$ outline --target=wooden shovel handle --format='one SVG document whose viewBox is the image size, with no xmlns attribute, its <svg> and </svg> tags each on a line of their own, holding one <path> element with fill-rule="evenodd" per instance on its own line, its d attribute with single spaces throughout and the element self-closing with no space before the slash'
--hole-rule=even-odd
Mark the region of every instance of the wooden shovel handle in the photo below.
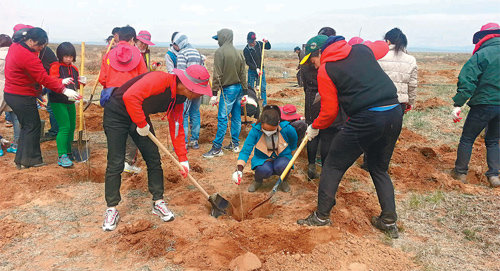
<svg viewBox="0 0 500 271">
<path fill-rule="evenodd" d="M 80 101 L 79 106 L 79 127 L 78 131 L 80 132 L 83 131 L 83 124 L 84 120 L 83 111 L 84 107 L 83 103 L 84 88 L 83 84 L 79 84 L 79 93 L 82 98 Z M 81 63 L 80 67 L 79 76 L 83 76 L 84 75 L 85 53 L 85 42 L 81 42 Z"/>
<path fill-rule="evenodd" d="M 304 138 L 299 146 L 295 152 L 295 153 L 285 169 L 281 175 L 280 178 L 282 180 L 285 178 L 289 170 L 290 170 L 298 156 L 299 156 L 303 148 L 307 145 L 308 139 L 307 135 L 306 137 L 305 135 Z"/>
<path fill-rule="evenodd" d="M 101 72 L 101 70 L 99 70 L 99 72 L 97 76 L 97 78 L 94 84 L 91 94 L 93 96 L 97 87 L 98 83 L 99 83 L 99 79 Z M 113 37 L 108 46 L 106 51 L 105 55 L 108 54 L 111 48 L 114 43 L 115 40 L 114 37 Z"/>
<path fill-rule="evenodd" d="M 148 136 L 164 153 L 168 155 L 171 160 L 178 166 L 181 171 L 182 171 L 186 170 L 184 168 L 163 144 L 150 132 Z M 204 190 L 194 178 L 188 173 L 187 175 L 189 180 L 202 192 L 207 199 L 209 198 L 209 197 L 208 193 Z"/>
</svg>

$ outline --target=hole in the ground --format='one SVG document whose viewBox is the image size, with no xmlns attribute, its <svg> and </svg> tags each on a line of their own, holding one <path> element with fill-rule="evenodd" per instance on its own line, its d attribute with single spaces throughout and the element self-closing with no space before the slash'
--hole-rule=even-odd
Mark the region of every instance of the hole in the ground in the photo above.
<svg viewBox="0 0 500 271">
<path fill-rule="evenodd" d="M 240 222 L 244 220 L 259 218 L 265 218 L 274 213 L 277 207 L 270 201 L 267 202 L 261 206 L 254 210 L 248 215 L 248 211 L 259 203 L 266 199 L 267 194 L 263 195 L 254 194 L 250 195 L 242 193 L 240 194 L 235 194 L 229 197 L 230 206 L 229 213 L 234 219 Z"/>
</svg>

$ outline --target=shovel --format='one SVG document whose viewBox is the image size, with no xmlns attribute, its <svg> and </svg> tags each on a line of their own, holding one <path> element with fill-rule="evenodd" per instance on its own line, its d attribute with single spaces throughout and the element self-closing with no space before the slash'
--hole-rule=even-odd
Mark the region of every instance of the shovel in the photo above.
<svg viewBox="0 0 500 271">
<path fill-rule="evenodd" d="M 265 72 L 263 70 L 264 62 L 265 46 L 266 42 L 263 42 L 263 46 L 261 56 L 261 64 L 260 69 L 261 73 Z M 261 94 L 262 76 L 263 75 L 258 75 L 259 77 L 259 82 L 257 96 L 257 100 L 258 100 L 262 99 Z"/>
<path fill-rule="evenodd" d="M 248 211 L 248 215 L 249 214 L 257 208 L 261 206 L 270 200 L 277 191 L 279 186 L 282 182 L 282 181 L 286 176 L 293 165 L 295 161 L 304 147 L 305 147 L 308 141 L 308 139 L 306 135 L 303 140 L 285 169 L 274 186 L 268 197 L 263 201 L 259 203 Z"/>
<path fill-rule="evenodd" d="M 72 152 L 74 159 L 78 162 L 83 162 L 87 161 L 89 157 L 89 153 L 88 140 L 83 140 L 83 136 L 84 114 L 83 113 L 84 109 L 83 98 L 82 99 L 79 104 L 79 123 L 78 136 L 78 140 L 72 144 Z M 79 74 L 82 77 L 84 73 L 85 51 L 85 44 L 86 43 L 82 42 L 81 47 L 81 62 Z M 84 91 L 83 92 L 84 87 L 81 83 L 79 89 L 79 94 L 83 97 Z"/>
<path fill-rule="evenodd" d="M 211 215 L 216 218 L 221 215 L 226 214 L 226 210 L 229 204 L 229 202 L 217 193 L 210 196 L 188 172 L 187 176 L 188 178 L 208 200 L 212 207 L 211 211 Z M 164 153 L 168 155 L 171 160 L 180 168 L 182 172 L 184 172 L 184 168 L 175 158 L 161 142 L 150 132 L 148 136 Z"/>
</svg>

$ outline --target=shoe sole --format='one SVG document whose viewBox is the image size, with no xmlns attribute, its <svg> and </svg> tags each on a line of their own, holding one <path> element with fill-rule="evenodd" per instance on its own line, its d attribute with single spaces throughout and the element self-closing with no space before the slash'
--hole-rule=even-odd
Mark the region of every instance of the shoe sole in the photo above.
<svg viewBox="0 0 500 271">
<path fill-rule="evenodd" d="M 170 222 L 174 220 L 175 218 L 175 216 L 173 215 L 168 219 L 166 220 L 163 218 L 161 213 L 160 212 L 153 209 L 152 211 L 152 215 L 153 214 L 157 216 L 160 217 L 161 220 L 165 222 Z"/>
</svg>

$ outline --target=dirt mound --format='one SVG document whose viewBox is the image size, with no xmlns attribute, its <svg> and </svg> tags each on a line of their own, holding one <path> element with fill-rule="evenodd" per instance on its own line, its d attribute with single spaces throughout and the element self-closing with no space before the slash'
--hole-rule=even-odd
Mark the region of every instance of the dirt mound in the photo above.
<svg viewBox="0 0 500 271">
<path fill-rule="evenodd" d="M 14 220 L 8 219 L 2 219 L 0 222 L 0 249 L 11 242 L 18 238 L 28 238 L 31 234 L 29 233 L 33 231 L 37 228 L 33 225 L 31 225 Z"/>
<path fill-rule="evenodd" d="M 300 95 L 303 95 L 303 91 L 299 88 L 292 88 L 294 89 L 288 88 L 286 88 L 274 93 L 273 93 L 267 96 L 274 98 L 282 98 L 286 97 L 288 98 Z"/>
<path fill-rule="evenodd" d="M 85 121 L 85 128 L 89 131 L 93 132 L 98 131 L 103 131 L 102 123 L 103 119 L 104 108 L 96 104 L 92 104 L 84 113 Z M 78 120 L 78 109 L 77 111 L 77 122 Z M 78 124 L 77 127 L 78 129 Z"/>
<path fill-rule="evenodd" d="M 130 225 L 125 226 L 117 231 L 120 235 L 118 241 L 117 247 L 120 251 L 136 253 L 147 258 L 153 258 L 167 255 L 167 248 L 171 246 L 171 240 L 173 236 L 172 231 L 163 227 L 156 229 L 153 228 L 153 224 L 149 221 L 145 220 L 139 220 Z M 112 242 L 117 237 L 115 236 L 109 238 L 108 242 Z"/>
<path fill-rule="evenodd" d="M 269 77 L 267 78 L 266 79 L 266 83 L 269 84 L 274 84 L 287 83 L 291 80 L 286 78 Z"/>
<path fill-rule="evenodd" d="M 442 99 L 437 97 L 433 97 L 424 101 L 417 101 L 414 110 L 419 111 L 423 111 L 427 109 L 434 109 L 439 107 L 448 106 L 450 105 L 450 103 L 445 101 Z"/>
</svg>

